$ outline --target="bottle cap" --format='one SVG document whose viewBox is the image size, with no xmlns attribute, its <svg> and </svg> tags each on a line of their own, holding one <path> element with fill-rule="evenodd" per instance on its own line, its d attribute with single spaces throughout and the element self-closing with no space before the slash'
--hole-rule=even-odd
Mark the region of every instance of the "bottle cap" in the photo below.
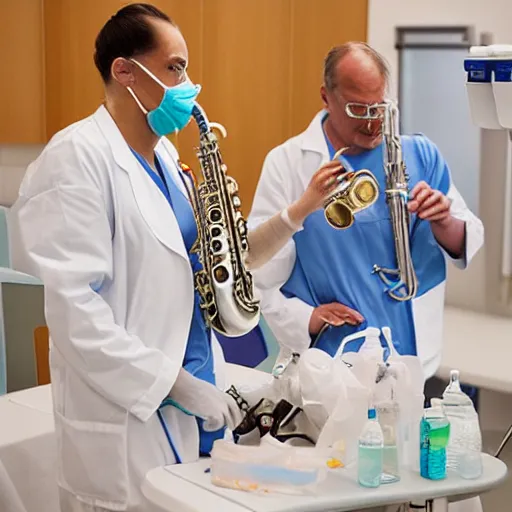
<svg viewBox="0 0 512 512">
<path fill-rule="evenodd" d="M 442 403 L 442 399 L 438 398 L 432 398 L 431 401 L 431 407 L 442 407 L 443 401 Z"/>
<path fill-rule="evenodd" d="M 450 378 L 451 382 L 460 380 L 459 379 L 459 374 L 460 376 L 459 370 L 455 369 L 452 369 L 450 372 Z"/>
<path fill-rule="evenodd" d="M 376 417 L 376 412 L 375 408 L 370 408 L 368 411 L 368 419 L 375 419 Z"/>
</svg>

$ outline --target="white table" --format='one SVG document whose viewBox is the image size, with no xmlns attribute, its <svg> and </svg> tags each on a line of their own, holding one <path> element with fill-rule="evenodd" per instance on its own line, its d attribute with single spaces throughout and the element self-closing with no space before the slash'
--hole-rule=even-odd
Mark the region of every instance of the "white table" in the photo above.
<svg viewBox="0 0 512 512">
<path fill-rule="evenodd" d="M 512 393 L 512 373 L 510 365 L 512 358 L 512 318 L 507 318 L 482 314 L 446 306 L 444 316 L 443 351 L 441 364 L 437 373 L 440 377 L 449 379 L 450 369 L 458 369 L 462 381 L 468 384 L 500 392 Z"/>
<path fill-rule="evenodd" d="M 0 396 L 0 512 L 55 512 L 59 510 L 56 480 L 56 446 L 50 386 L 48 385 Z"/>
<path fill-rule="evenodd" d="M 503 462 L 488 455 L 483 455 L 484 473 L 478 480 L 464 480 L 459 477 L 450 475 L 447 479 L 435 482 L 421 478 L 418 474 L 407 472 L 403 474 L 400 482 L 382 486 L 377 489 L 365 489 L 358 485 L 354 469 L 341 470 L 336 474 L 330 474 L 327 480 L 323 483 L 317 496 L 296 496 L 279 494 L 259 495 L 217 487 L 210 482 L 210 474 L 204 471 L 211 464 L 209 459 L 190 464 L 157 468 L 148 473 L 142 487 L 143 493 L 152 504 L 167 512 L 200 512 L 213 510 L 227 512 L 322 512 L 335 510 L 341 512 L 368 507 L 381 506 L 419 500 L 446 498 L 450 501 L 462 500 L 482 493 L 499 485 L 506 478 L 507 468 Z"/>
</svg>

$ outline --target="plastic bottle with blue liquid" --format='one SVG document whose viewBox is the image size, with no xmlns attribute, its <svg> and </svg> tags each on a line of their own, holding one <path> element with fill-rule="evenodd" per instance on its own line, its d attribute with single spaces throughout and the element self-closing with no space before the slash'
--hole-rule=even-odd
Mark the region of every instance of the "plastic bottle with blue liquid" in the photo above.
<svg viewBox="0 0 512 512">
<path fill-rule="evenodd" d="M 432 407 L 426 409 L 420 425 L 420 473 L 422 477 L 432 480 L 440 480 L 446 478 L 447 474 L 447 447 L 450 435 L 450 423 L 438 401 L 433 401 Z"/>
</svg>

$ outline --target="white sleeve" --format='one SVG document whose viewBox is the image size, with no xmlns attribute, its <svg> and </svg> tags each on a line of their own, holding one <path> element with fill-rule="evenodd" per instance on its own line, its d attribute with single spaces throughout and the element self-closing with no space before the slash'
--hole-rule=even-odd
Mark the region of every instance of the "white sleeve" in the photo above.
<svg viewBox="0 0 512 512">
<path fill-rule="evenodd" d="M 452 201 L 450 209 L 452 216 L 465 222 L 465 249 L 463 257 L 458 259 L 453 259 L 445 250 L 444 252 L 447 256 L 458 268 L 463 269 L 467 267 L 474 256 L 482 246 L 484 242 L 484 229 L 483 224 L 479 218 L 470 211 L 461 195 L 452 183 L 446 196 Z"/>
<path fill-rule="evenodd" d="M 13 260 L 16 267 L 42 280 L 45 293 L 45 314 L 53 344 L 73 370 L 99 394 L 145 421 L 154 413 L 173 385 L 181 366 L 180 361 L 172 360 L 161 351 L 148 346 L 140 339 L 117 323 L 111 308 L 97 291 L 104 282 L 108 282 L 113 276 L 112 231 L 103 196 L 94 180 L 72 156 L 59 152 L 53 156 L 43 156 L 46 161 L 34 173 L 29 195 L 22 194 L 13 207 L 9 218 Z M 64 161 L 67 167 L 55 177 L 51 167 L 62 168 Z"/>
<path fill-rule="evenodd" d="M 257 290 L 260 296 L 263 315 L 273 333 L 281 347 L 285 347 L 295 352 L 302 352 L 310 346 L 309 321 L 314 308 L 297 297 L 286 298 L 280 290 L 292 273 L 296 260 L 295 244 L 292 238 L 270 261 L 258 269 L 252 272 Z M 248 220 L 249 230 L 254 228 L 286 208 L 297 199 L 288 185 L 291 181 L 285 178 L 286 174 L 295 170 L 290 164 L 286 158 L 282 147 L 278 147 L 269 153 L 265 161 Z"/>
</svg>

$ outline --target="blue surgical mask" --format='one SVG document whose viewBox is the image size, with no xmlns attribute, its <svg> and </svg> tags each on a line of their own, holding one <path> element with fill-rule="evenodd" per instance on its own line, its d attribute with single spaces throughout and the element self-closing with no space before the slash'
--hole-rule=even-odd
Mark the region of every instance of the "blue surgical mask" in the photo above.
<svg viewBox="0 0 512 512">
<path fill-rule="evenodd" d="M 188 79 L 173 87 L 169 87 L 164 84 L 150 71 L 144 66 L 135 60 L 130 60 L 136 64 L 157 83 L 165 90 L 161 101 L 158 107 L 148 112 L 141 103 L 131 88 L 128 86 L 128 90 L 146 116 L 148 124 L 154 133 L 160 137 L 183 129 L 190 120 L 196 99 L 201 89 L 201 85 L 195 85 Z"/>
</svg>

